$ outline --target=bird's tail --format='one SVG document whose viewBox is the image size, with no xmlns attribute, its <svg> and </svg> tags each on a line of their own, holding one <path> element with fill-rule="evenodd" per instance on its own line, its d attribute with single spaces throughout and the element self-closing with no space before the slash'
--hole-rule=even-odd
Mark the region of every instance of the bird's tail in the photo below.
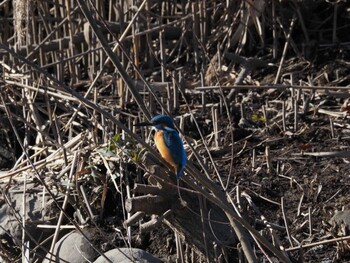
<svg viewBox="0 0 350 263">
<path fill-rule="evenodd" d="M 180 179 L 181 176 L 184 169 L 184 166 L 181 166 L 177 169 L 176 174 L 176 179 Z"/>
</svg>

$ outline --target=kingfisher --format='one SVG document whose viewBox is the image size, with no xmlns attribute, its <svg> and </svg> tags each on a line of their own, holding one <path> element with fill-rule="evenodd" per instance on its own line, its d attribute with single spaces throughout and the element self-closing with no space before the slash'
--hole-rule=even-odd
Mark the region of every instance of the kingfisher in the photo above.
<svg viewBox="0 0 350 263">
<path fill-rule="evenodd" d="M 177 130 L 176 129 L 172 118 L 166 115 L 157 115 L 148 122 L 143 122 L 138 124 L 137 126 L 152 126 L 155 131 L 154 140 L 155 144 L 163 159 L 173 167 L 174 167 L 177 179 L 179 179 L 186 164 L 187 158 L 182 141 Z"/>
</svg>

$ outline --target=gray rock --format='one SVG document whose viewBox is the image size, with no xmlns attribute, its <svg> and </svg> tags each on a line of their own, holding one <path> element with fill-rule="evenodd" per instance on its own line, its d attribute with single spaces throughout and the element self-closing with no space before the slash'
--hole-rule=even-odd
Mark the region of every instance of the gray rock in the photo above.
<svg viewBox="0 0 350 263">
<path fill-rule="evenodd" d="M 350 227 L 350 210 L 345 210 L 343 211 L 339 211 L 335 212 L 334 216 L 332 217 L 330 221 L 331 223 L 334 222 L 338 224 L 344 223 L 349 229 Z"/>
<path fill-rule="evenodd" d="M 91 246 L 88 242 L 79 232 L 73 231 L 62 237 L 56 244 L 54 250 L 54 254 L 51 262 L 61 262 L 80 263 L 91 262 L 97 257 L 97 253 Z M 49 263 L 49 254 L 47 254 L 45 260 L 44 258 L 43 263 Z M 56 260 L 55 255 L 57 258 Z"/>
<path fill-rule="evenodd" d="M 105 253 L 105 256 L 109 258 L 113 263 L 135 263 L 133 262 L 142 263 L 161 263 L 162 261 L 146 251 L 140 249 L 134 248 L 128 249 L 130 248 L 116 248 Z M 101 256 L 93 263 L 107 263 L 108 261 L 102 256 Z"/>
<path fill-rule="evenodd" d="M 6 202 L 3 203 L 0 209 L 0 236 L 7 234 L 16 239 L 21 241 L 22 233 L 22 229 L 20 223 L 17 218 L 22 220 L 23 208 L 23 185 L 17 185 L 10 188 L 7 196 L 9 200 L 10 205 Z M 26 222 L 37 221 L 42 220 L 43 212 L 42 204 L 42 200 L 39 196 L 37 191 L 30 191 L 34 187 L 34 183 L 29 183 L 26 188 L 27 190 L 25 203 L 26 217 Z M 34 229 L 37 227 L 30 225 L 26 226 L 26 227 L 30 234 L 36 237 L 39 233 Z M 46 197 L 46 202 L 48 200 Z"/>
<path fill-rule="evenodd" d="M 0 209 L 0 240 L 6 240 L 8 244 L 14 244 L 16 245 L 2 246 L 2 249 L 5 254 L 10 255 L 14 253 L 18 255 L 22 237 L 22 229 L 23 211 L 26 211 L 25 215 L 26 227 L 25 240 L 29 242 L 30 249 L 34 247 L 53 233 L 54 229 L 38 229 L 36 224 L 31 222 L 43 222 L 43 217 L 46 209 L 52 208 L 48 204 L 49 196 L 44 196 L 46 207 L 43 209 L 43 199 L 41 190 L 33 183 L 28 182 L 26 188 L 26 193 L 24 196 L 23 185 L 20 183 L 10 188 L 6 195 L 6 199 L 3 197 Z M 46 254 L 45 247 L 36 249 L 36 255 L 42 256 Z"/>
</svg>

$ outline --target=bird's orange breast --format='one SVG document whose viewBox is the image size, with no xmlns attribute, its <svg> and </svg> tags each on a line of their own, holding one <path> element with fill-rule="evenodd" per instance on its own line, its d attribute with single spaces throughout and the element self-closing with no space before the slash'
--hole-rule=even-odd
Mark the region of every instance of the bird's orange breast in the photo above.
<svg viewBox="0 0 350 263">
<path fill-rule="evenodd" d="M 157 130 L 159 131 L 156 131 L 154 138 L 156 146 L 162 157 L 164 159 L 172 166 L 177 170 L 178 168 L 178 164 L 176 164 L 172 156 L 171 152 L 167 146 L 165 142 L 163 132 L 162 130 Z"/>
</svg>

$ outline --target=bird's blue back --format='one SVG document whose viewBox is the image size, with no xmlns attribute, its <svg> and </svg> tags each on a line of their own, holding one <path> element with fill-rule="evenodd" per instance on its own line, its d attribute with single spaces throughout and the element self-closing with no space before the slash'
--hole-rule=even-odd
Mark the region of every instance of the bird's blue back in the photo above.
<svg viewBox="0 0 350 263">
<path fill-rule="evenodd" d="M 187 161 L 187 158 L 186 153 L 184 149 L 183 143 L 177 131 L 174 129 L 168 127 L 164 127 L 163 132 L 164 139 L 165 143 L 169 149 L 175 163 L 178 164 L 177 175 L 176 174 L 177 179 L 179 179 Z"/>
</svg>

